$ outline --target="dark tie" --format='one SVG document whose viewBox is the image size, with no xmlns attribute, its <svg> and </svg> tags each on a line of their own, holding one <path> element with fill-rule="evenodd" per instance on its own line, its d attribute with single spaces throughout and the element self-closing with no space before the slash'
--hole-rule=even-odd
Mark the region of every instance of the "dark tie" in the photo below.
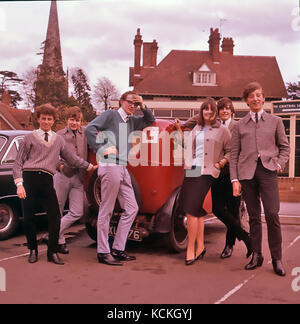
<svg viewBox="0 0 300 324">
<path fill-rule="evenodd" d="M 258 113 L 256 111 L 255 116 L 255 120 L 257 124 L 258 122 Z"/>
<path fill-rule="evenodd" d="M 225 125 L 225 121 L 223 121 L 222 124 Z"/>
<path fill-rule="evenodd" d="M 127 123 L 129 119 L 129 118 L 128 114 L 125 118 L 125 122 Z"/>
<path fill-rule="evenodd" d="M 48 137 L 49 135 L 46 131 L 44 135 L 44 139 L 47 143 L 48 141 Z"/>
</svg>

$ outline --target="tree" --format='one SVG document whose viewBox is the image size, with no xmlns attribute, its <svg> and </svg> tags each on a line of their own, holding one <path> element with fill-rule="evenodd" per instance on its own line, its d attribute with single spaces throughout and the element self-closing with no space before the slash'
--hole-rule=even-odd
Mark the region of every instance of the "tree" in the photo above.
<svg viewBox="0 0 300 324">
<path fill-rule="evenodd" d="M 19 78 L 17 74 L 15 72 L 9 71 L 0 71 L 0 94 L 1 98 L 6 89 L 11 97 L 11 101 L 12 105 L 16 107 L 17 106 L 19 101 L 22 101 L 22 98 L 19 93 L 16 89 L 21 83 L 23 80 Z"/>
<path fill-rule="evenodd" d="M 91 89 L 88 82 L 88 79 L 84 71 L 80 68 L 76 68 L 72 73 L 71 79 L 73 84 L 74 90 L 73 96 L 76 100 L 77 101 L 77 105 L 81 108 L 85 121 L 89 122 L 89 121 L 93 120 L 96 116 L 93 106 L 91 102 L 91 98 L 90 93 Z"/>
<path fill-rule="evenodd" d="M 288 99 L 293 100 L 300 99 L 300 81 L 296 82 L 288 82 L 287 85 Z"/>
<path fill-rule="evenodd" d="M 104 108 L 104 110 L 108 110 L 110 107 L 110 102 L 113 98 L 114 99 L 121 97 L 119 92 L 115 86 L 108 78 L 104 77 L 103 77 L 99 79 L 98 79 L 97 83 L 94 89 L 93 96 L 95 101 L 101 104 Z"/>
<path fill-rule="evenodd" d="M 34 87 L 35 83 L 37 80 L 37 69 L 31 67 L 21 75 L 23 80 L 21 92 L 25 102 L 26 107 L 29 108 L 33 109 L 35 104 L 35 94 Z"/>
</svg>

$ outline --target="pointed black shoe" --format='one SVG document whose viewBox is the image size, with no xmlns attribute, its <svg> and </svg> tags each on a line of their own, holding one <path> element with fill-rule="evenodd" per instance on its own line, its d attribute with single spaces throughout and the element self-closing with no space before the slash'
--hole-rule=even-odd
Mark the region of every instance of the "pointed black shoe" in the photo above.
<svg viewBox="0 0 300 324">
<path fill-rule="evenodd" d="M 206 252 L 207 251 L 205 247 L 202 252 L 197 256 L 196 255 L 195 260 L 198 260 L 203 259 Z"/>
<path fill-rule="evenodd" d="M 97 255 L 99 264 L 100 263 L 103 263 L 108 265 L 117 266 L 121 266 L 124 264 L 117 259 L 109 253 L 98 253 Z"/>
<path fill-rule="evenodd" d="M 191 265 L 196 261 L 196 258 L 192 259 L 189 260 L 185 259 L 185 265 L 188 265 L 186 266 Z"/>
<path fill-rule="evenodd" d="M 28 258 L 28 262 L 31 263 L 36 263 L 38 260 L 38 251 L 36 250 L 30 250 L 30 254 Z"/>
<path fill-rule="evenodd" d="M 263 263 L 264 259 L 261 253 L 259 253 L 253 252 L 252 258 L 249 264 L 248 263 L 245 267 L 246 270 L 253 270 L 257 268 L 257 267 L 261 267 Z"/>
<path fill-rule="evenodd" d="M 231 257 L 233 252 L 233 247 L 227 244 L 226 245 L 220 257 L 222 258 L 220 259 L 223 259 Z"/>
<path fill-rule="evenodd" d="M 286 272 L 282 264 L 281 260 L 272 260 L 273 269 L 275 273 L 276 274 L 280 276 L 285 276 L 286 274 Z"/>
<path fill-rule="evenodd" d="M 60 258 L 58 254 L 59 253 L 47 253 L 48 262 L 51 262 L 58 265 L 64 265 L 64 263 Z"/>
<path fill-rule="evenodd" d="M 111 255 L 115 258 L 121 261 L 129 261 L 136 260 L 136 257 L 135 256 L 131 256 L 126 253 L 125 251 L 121 251 L 114 249 L 112 249 Z"/>
</svg>

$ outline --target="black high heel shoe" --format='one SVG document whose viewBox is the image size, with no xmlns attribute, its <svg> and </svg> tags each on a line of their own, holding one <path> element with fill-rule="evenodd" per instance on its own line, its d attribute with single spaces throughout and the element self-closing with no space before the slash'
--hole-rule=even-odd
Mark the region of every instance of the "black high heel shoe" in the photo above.
<svg viewBox="0 0 300 324">
<path fill-rule="evenodd" d="M 185 263 L 185 265 L 189 265 L 193 264 L 196 260 L 195 258 L 193 259 L 187 260 L 186 258 Z"/>
<path fill-rule="evenodd" d="M 202 252 L 197 256 L 196 255 L 195 261 L 198 260 L 203 259 L 206 252 L 207 251 L 205 247 Z"/>
</svg>

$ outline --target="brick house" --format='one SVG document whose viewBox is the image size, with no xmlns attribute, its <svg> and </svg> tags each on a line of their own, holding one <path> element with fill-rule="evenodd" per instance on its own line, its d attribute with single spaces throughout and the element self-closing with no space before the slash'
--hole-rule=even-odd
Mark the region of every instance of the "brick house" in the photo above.
<svg viewBox="0 0 300 324">
<path fill-rule="evenodd" d="M 264 88 L 266 99 L 265 110 L 271 111 L 271 101 L 280 100 L 287 96 L 284 82 L 275 56 L 258 56 L 234 55 L 234 43 L 232 38 L 223 38 L 220 46 L 221 37 L 218 29 L 210 28 L 209 45 L 209 50 L 172 50 L 157 66 L 157 57 L 158 45 L 155 39 L 152 43 L 144 42 L 138 28 L 134 41 L 134 67 L 130 67 L 129 83 L 144 99 L 147 105 L 153 110 L 156 117 L 172 119 L 176 118 L 187 119 L 197 113 L 204 98 L 209 96 L 217 100 L 223 97 L 228 97 L 233 101 L 236 112 L 236 119 L 244 116 L 248 110 L 247 106 L 242 100 L 243 87 L 250 82 L 255 80 L 261 83 Z"/>
</svg>

